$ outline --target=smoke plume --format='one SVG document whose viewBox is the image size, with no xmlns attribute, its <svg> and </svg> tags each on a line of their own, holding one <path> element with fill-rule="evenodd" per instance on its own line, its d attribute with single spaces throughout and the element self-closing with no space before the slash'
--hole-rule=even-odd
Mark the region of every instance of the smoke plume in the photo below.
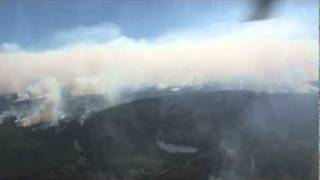
<svg viewBox="0 0 320 180">
<path fill-rule="evenodd" d="M 42 79 L 34 84 L 28 87 L 25 92 L 27 95 L 23 97 L 23 100 L 31 100 L 40 99 L 42 102 L 30 115 L 17 120 L 16 121 L 17 124 L 23 127 L 28 127 L 33 125 L 46 123 L 46 125 L 56 125 L 63 115 L 63 112 L 61 108 L 61 88 L 60 84 L 56 80 L 48 78 L 49 79 Z M 21 101 L 18 96 L 18 101 Z"/>
<path fill-rule="evenodd" d="M 18 121 L 23 126 L 30 126 L 50 117 L 50 123 L 55 124 L 60 115 L 59 106 L 61 99 L 61 87 L 68 88 L 73 95 L 94 94 L 104 94 L 111 103 L 116 103 L 119 99 L 121 88 L 139 88 L 145 85 L 166 86 L 172 86 L 176 87 L 188 85 L 203 84 L 214 81 L 236 83 L 254 82 L 256 84 L 285 84 L 289 88 L 299 91 L 309 90 L 308 82 L 317 79 L 316 69 L 317 65 L 317 44 L 312 38 L 296 38 L 297 34 L 301 33 L 299 29 L 293 31 L 291 27 L 296 27 L 294 23 L 286 23 L 281 30 L 274 30 L 282 21 L 277 20 L 264 22 L 250 23 L 240 26 L 224 35 L 218 36 L 209 33 L 210 29 L 206 29 L 204 35 L 197 36 L 198 33 L 189 32 L 167 34 L 152 40 L 141 39 L 137 40 L 128 38 L 117 31 L 110 30 L 113 26 L 99 26 L 93 28 L 96 33 L 86 33 L 80 31 L 90 31 L 90 28 L 78 28 L 74 31 L 70 30 L 62 33 L 64 45 L 57 49 L 45 50 L 37 52 L 25 50 L 17 45 L 10 45 L 11 51 L 0 51 L 0 92 L 20 92 L 29 89 L 31 96 L 45 95 L 45 100 L 41 107 L 29 117 Z M 82 37 L 85 33 L 85 39 L 76 41 L 77 33 Z M 102 41 L 94 41 L 102 36 L 110 36 Z M 29 85 L 38 79 L 43 79 L 36 85 Z M 71 40 L 67 39 L 66 33 L 70 34 Z"/>
</svg>

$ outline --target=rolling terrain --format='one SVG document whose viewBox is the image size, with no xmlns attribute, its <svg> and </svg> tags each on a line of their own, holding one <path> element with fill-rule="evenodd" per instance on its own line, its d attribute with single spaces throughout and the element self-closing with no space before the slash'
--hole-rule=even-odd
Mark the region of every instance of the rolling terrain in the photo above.
<svg viewBox="0 0 320 180">
<path fill-rule="evenodd" d="M 87 105 L 100 105 L 100 97 L 76 97 L 68 101 L 65 121 L 61 121 L 58 126 L 42 128 L 41 126 L 25 128 L 15 125 L 16 116 L 8 114 L 0 125 L 0 179 L 104 179 L 165 180 L 237 180 L 245 179 L 254 180 L 317 180 L 318 163 L 318 143 L 317 98 L 316 94 L 288 93 L 259 93 L 248 91 L 214 91 L 205 92 L 173 93 L 139 99 L 134 101 L 107 108 L 99 108 L 83 116 L 86 112 Z M 7 95 L 0 98 L 1 105 L 0 110 L 4 112 L 13 107 L 14 95 Z M 26 102 L 26 108 L 37 102 Z M 81 117 L 86 119 L 80 121 Z"/>
</svg>

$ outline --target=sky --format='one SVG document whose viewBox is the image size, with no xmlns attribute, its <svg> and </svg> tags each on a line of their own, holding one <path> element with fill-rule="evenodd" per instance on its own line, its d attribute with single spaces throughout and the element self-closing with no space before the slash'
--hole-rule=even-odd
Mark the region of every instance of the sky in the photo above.
<svg viewBox="0 0 320 180">
<path fill-rule="evenodd" d="M 80 26 L 90 27 L 105 23 L 111 23 L 120 27 L 123 34 L 128 37 L 137 39 L 142 38 L 154 38 L 168 31 L 183 28 L 191 28 L 197 26 L 202 26 L 210 22 L 221 21 L 227 19 L 222 15 L 224 10 L 233 10 L 224 3 L 218 2 L 217 5 L 211 1 L 204 1 L 200 3 L 196 1 L 152 1 L 148 0 L 128 1 L 97 1 L 99 0 L 87 1 L 82 0 L 78 1 L 59 0 L 57 1 L 49 0 L 9 1 L 1 1 L 0 11 L 1 15 L 0 20 L 1 24 L 6 24 L 1 29 L 0 41 L 17 43 L 29 47 L 36 46 L 41 44 L 43 46 L 50 37 L 54 34 Z M 243 6 L 242 3 L 233 3 L 241 6 Z M 235 17 L 230 18 L 232 21 Z"/>
<path fill-rule="evenodd" d="M 0 22 L 3 26 L 0 30 L 0 43 L 15 43 L 27 48 L 45 48 L 52 45 L 51 38 L 55 34 L 81 26 L 88 27 L 94 27 L 101 24 L 110 23 L 120 28 L 123 35 L 129 38 L 138 39 L 150 39 L 155 38 L 171 31 L 175 31 L 193 29 L 201 29 L 209 25 L 218 26 L 222 23 L 235 24 L 245 18 L 249 13 L 251 7 L 249 1 L 243 0 L 239 1 L 231 0 L 224 1 L 220 0 L 204 0 L 200 2 L 193 0 L 181 1 L 183 0 L 165 0 L 161 1 L 143 0 L 136 0 L 132 1 L 124 0 L 117 1 L 113 0 L 95 0 L 91 1 L 79 0 L 72 1 L 68 0 L 28 0 L 24 1 L 10 0 L 4 0 L 0 2 Z M 309 26 L 311 33 L 316 34 L 315 29 L 317 22 L 317 1 L 313 0 L 303 3 L 294 0 L 287 2 L 278 2 L 279 7 L 274 8 L 275 14 L 284 16 L 290 18 L 296 18 L 296 20 Z"/>
<path fill-rule="evenodd" d="M 26 0 L 22 1 L 12 0 L 1 0 L 0 5 L 0 74 L 0 92 L 20 91 L 26 88 L 36 80 L 44 78 L 53 79 L 70 88 L 75 94 L 90 93 L 103 93 L 112 94 L 120 88 L 126 86 L 135 86 L 143 84 L 154 84 L 178 86 L 194 83 L 205 83 L 213 80 L 226 81 L 244 81 L 286 83 L 298 88 L 302 87 L 303 83 L 317 79 L 318 37 L 318 1 L 280 0 L 276 2 L 270 19 L 249 22 L 244 21 L 253 9 L 249 0 L 205 0 L 201 1 L 191 0 L 164 0 L 160 1 L 144 0 L 104 0 L 94 0 L 90 1 L 80 0 Z"/>
</svg>

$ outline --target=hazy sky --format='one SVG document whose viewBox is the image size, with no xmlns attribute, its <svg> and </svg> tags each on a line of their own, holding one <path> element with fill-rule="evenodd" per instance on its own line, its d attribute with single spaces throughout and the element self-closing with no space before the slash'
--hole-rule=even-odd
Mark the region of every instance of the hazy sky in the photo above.
<svg viewBox="0 0 320 180">
<path fill-rule="evenodd" d="M 90 27 L 108 23 L 118 27 L 123 35 L 129 38 L 138 39 L 150 39 L 158 37 L 166 33 L 173 31 L 175 32 L 206 28 L 211 25 L 210 31 L 221 31 L 221 26 L 230 26 L 237 24 L 247 16 L 250 12 L 249 0 L 201 0 L 200 2 L 195 0 L 162 0 L 158 1 L 152 0 L 138 0 L 134 1 L 124 0 L 95 0 L 91 1 L 79 0 L 72 1 L 68 0 L 26 0 L 22 1 L 10 0 L 2 0 L 0 3 L 0 43 L 14 43 L 27 48 L 45 48 L 54 45 L 51 38 L 58 33 L 72 29 L 81 26 Z M 318 17 L 316 0 L 311 0 L 302 2 L 297 0 L 285 1 L 280 0 L 276 4 L 274 11 L 274 17 L 280 16 L 295 20 L 304 25 L 305 30 L 309 31 L 308 35 L 315 35 L 317 30 L 316 26 Z M 225 27 L 223 31 L 228 30 Z"/>
<path fill-rule="evenodd" d="M 257 82 L 280 82 L 291 83 L 298 88 L 303 83 L 317 79 L 318 39 L 318 4 L 317 0 L 302 1 L 298 0 L 276 1 L 271 18 L 266 20 L 246 22 L 244 21 L 253 9 L 248 0 L 214 0 L 210 1 L 182 0 L 171 1 L 167 0 L 156 1 L 146 0 L 131 1 L 127 0 L 97 0 L 89 1 L 81 0 L 77 1 L 63 0 L 26 0 L 22 1 L 8 0 L 1 0 L 0 5 L 0 87 L 0 92 L 21 90 L 35 80 L 43 78 L 52 78 L 64 85 L 79 93 L 112 92 L 123 86 L 134 86 L 147 83 L 152 84 L 183 85 L 194 82 L 203 83 L 214 80 L 251 80 Z"/>
</svg>

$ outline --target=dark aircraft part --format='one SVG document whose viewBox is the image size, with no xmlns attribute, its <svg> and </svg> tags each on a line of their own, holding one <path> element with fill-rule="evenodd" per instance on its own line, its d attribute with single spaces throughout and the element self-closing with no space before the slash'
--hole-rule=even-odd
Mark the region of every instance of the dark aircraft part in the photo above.
<svg viewBox="0 0 320 180">
<path fill-rule="evenodd" d="M 255 0 L 254 2 L 253 0 L 254 6 L 254 8 L 252 13 L 247 20 L 247 21 L 251 21 L 262 20 L 270 18 L 271 12 L 273 7 L 272 7 L 275 1 L 276 0 Z"/>
</svg>

